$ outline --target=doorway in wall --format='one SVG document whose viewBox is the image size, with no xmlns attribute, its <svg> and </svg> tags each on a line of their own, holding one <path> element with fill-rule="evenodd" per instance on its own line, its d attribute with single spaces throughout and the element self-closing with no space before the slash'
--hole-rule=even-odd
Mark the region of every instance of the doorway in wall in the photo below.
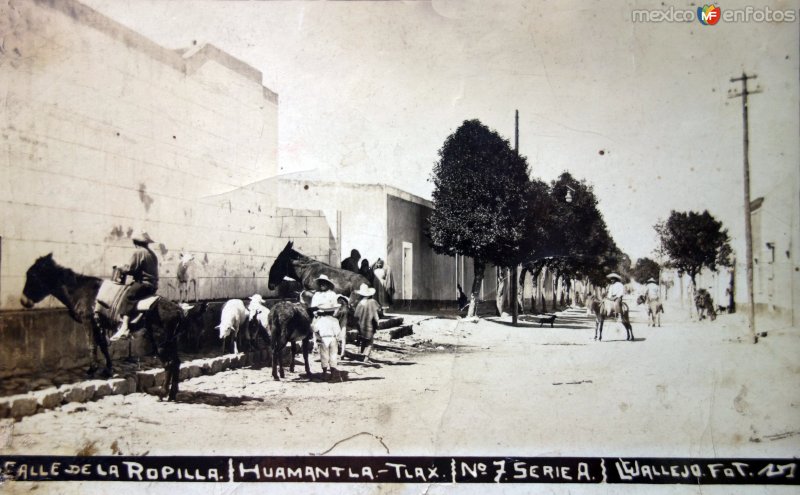
<svg viewBox="0 0 800 495">
<path fill-rule="evenodd" d="M 403 256 L 402 265 L 402 281 L 403 299 L 409 300 L 413 298 L 412 294 L 413 256 L 413 244 L 408 242 L 402 242 L 402 249 Z"/>
</svg>

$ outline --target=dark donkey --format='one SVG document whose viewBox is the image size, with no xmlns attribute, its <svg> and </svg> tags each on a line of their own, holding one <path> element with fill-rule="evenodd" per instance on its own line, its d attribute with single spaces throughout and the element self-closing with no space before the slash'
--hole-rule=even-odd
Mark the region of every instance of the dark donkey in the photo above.
<svg viewBox="0 0 800 495">
<path fill-rule="evenodd" d="M 272 374 L 274 379 L 285 378 L 281 354 L 287 343 L 291 345 L 291 353 L 290 372 L 294 373 L 295 359 L 297 353 L 296 342 L 301 341 L 304 362 L 307 378 L 311 378 L 308 355 L 310 342 L 314 337 L 311 325 L 313 315 L 309 305 L 311 295 L 304 290 L 300 296 L 301 302 L 281 301 L 274 305 L 268 314 L 269 328 L 269 337 L 272 353 Z M 340 296 L 339 301 L 340 307 L 334 312 L 333 317 L 338 319 L 341 325 L 343 326 L 349 313 L 350 306 L 346 298 Z M 278 368 L 280 372 L 280 378 L 278 374 Z"/>
<path fill-rule="evenodd" d="M 66 306 L 71 317 L 76 321 L 83 324 L 92 335 L 92 343 L 90 349 L 90 365 L 87 373 L 92 376 L 97 369 L 96 347 L 100 348 L 106 360 L 106 367 L 103 371 L 103 376 L 110 377 L 113 373 L 106 335 L 107 330 L 113 330 L 116 324 L 94 311 L 97 294 L 103 282 L 100 278 L 82 275 L 57 264 L 50 254 L 37 259 L 33 265 L 26 271 L 26 281 L 20 301 L 23 306 L 29 309 L 50 294 Z M 183 315 L 181 308 L 174 303 L 159 297 L 143 315 L 143 325 L 147 332 L 147 336 L 165 368 L 166 378 L 163 391 L 169 400 L 174 400 L 178 391 L 180 360 L 178 354 L 177 341 Z"/>
<path fill-rule="evenodd" d="M 590 295 L 588 298 L 587 303 L 594 314 L 596 318 L 595 335 L 594 339 L 602 342 L 602 332 L 605 319 L 608 318 L 611 310 L 611 302 L 598 299 Z M 626 331 L 626 341 L 635 341 L 629 316 L 629 309 L 626 303 L 622 303 L 622 308 L 621 321 Z"/>
<path fill-rule="evenodd" d="M 313 336 L 311 325 L 311 316 L 307 305 L 301 302 L 281 301 L 274 305 L 268 314 L 269 328 L 269 335 L 272 353 L 272 375 L 275 380 L 285 377 L 281 355 L 287 343 L 291 343 L 291 355 L 290 372 L 294 372 L 296 351 L 295 342 L 301 340 L 302 349 L 307 377 L 311 378 L 308 355 L 309 351 L 308 347 Z M 280 378 L 277 373 L 280 368 Z"/>
<path fill-rule="evenodd" d="M 353 293 L 360 288 L 361 284 L 372 285 L 365 277 L 347 270 L 336 268 L 308 257 L 294 250 L 292 241 L 289 241 L 270 268 L 268 286 L 270 290 L 274 290 L 286 276 L 301 282 L 304 288 L 310 290 L 316 290 L 316 279 L 321 275 L 326 275 L 334 284 L 335 292 L 349 297 L 353 308 L 360 298 Z"/>
</svg>

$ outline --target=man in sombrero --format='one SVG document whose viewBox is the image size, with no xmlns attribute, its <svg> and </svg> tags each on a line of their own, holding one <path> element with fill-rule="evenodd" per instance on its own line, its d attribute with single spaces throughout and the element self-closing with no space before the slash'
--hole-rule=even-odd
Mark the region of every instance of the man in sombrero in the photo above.
<svg viewBox="0 0 800 495">
<path fill-rule="evenodd" d="M 127 266 L 123 267 L 122 272 L 132 277 L 133 281 L 126 293 L 120 312 L 122 316 L 122 322 L 118 330 L 109 340 L 113 341 L 130 338 L 130 332 L 129 325 L 131 316 L 135 309 L 138 301 L 155 294 L 158 287 L 158 259 L 154 252 L 150 249 L 149 244 L 154 242 L 147 232 L 143 231 L 131 238 L 136 248 Z"/>
<path fill-rule="evenodd" d="M 649 278 L 646 283 L 646 302 L 653 302 L 651 301 L 660 302 L 660 288 L 658 284 L 654 278 Z"/>
<path fill-rule="evenodd" d="M 611 301 L 613 316 L 619 316 L 622 312 L 622 299 L 625 293 L 625 288 L 619 275 L 615 273 L 612 273 L 606 276 L 611 281 L 606 293 L 606 299 Z"/>
<path fill-rule="evenodd" d="M 374 334 L 378 329 L 381 306 L 373 298 L 377 289 L 369 287 L 365 284 L 361 284 L 360 288 L 354 292 L 362 297 L 355 310 L 355 317 L 358 322 L 361 353 L 364 357 L 363 363 L 370 364 L 370 356 L 373 346 Z"/>
<path fill-rule="evenodd" d="M 337 371 L 336 367 L 338 363 L 338 343 L 342 330 L 338 319 L 334 317 L 334 313 L 340 308 L 339 295 L 334 292 L 334 284 L 326 275 L 322 274 L 315 281 L 318 289 L 312 297 L 310 306 L 315 315 L 312 323 L 312 327 L 316 339 L 320 340 L 320 359 L 324 377 L 330 368 L 332 378 Z"/>
</svg>

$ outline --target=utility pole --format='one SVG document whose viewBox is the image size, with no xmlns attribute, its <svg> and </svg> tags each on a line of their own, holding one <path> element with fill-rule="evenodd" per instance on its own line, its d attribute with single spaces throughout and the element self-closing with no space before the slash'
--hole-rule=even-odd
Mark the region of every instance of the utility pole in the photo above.
<svg viewBox="0 0 800 495">
<path fill-rule="evenodd" d="M 517 326 L 518 315 L 517 292 L 518 287 L 517 274 L 517 260 L 514 260 L 514 264 L 511 268 L 510 279 L 510 301 L 512 312 L 512 325 Z M 519 156 L 519 113 L 517 109 L 515 112 L 515 153 Z"/>
<path fill-rule="evenodd" d="M 751 79 L 756 79 L 758 75 L 747 75 L 743 72 L 741 77 L 729 79 L 732 83 L 741 82 L 742 86 L 741 93 L 729 89 L 729 98 L 742 97 L 743 123 L 744 186 L 746 253 L 746 272 L 749 308 L 748 317 L 749 332 L 753 343 L 757 343 L 758 339 L 756 335 L 753 271 L 753 256 L 750 195 L 749 145 L 748 106 L 748 95 L 762 92 L 759 87 L 750 92 L 746 82 Z"/>
</svg>

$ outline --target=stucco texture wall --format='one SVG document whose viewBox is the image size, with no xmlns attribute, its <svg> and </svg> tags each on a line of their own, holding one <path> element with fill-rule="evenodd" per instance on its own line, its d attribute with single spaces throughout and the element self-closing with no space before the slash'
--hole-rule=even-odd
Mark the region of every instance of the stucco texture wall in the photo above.
<svg viewBox="0 0 800 495">
<path fill-rule="evenodd" d="M 189 271 L 196 280 L 199 299 L 239 298 L 265 291 L 270 265 L 289 237 L 312 258 L 327 259 L 331 244 L 331 229 L 320 211 L 277 209 L 273 191 L 255 191 L 242 186 L 276 173 L 278 96 L 261 85 L 261 73 L 212 46 L 197 46 L 187 54 L 165 49 L 73 0 L 0 2 L 0 31 L 4 35 L 0 56 L 0 279 L 0 376 L 46 367 L 77 365 L 86 361 L 86 332 L 67 318 L 60 304 L 49 297 L 32 312 L 17 311 L 27 269 L 37 257 L 52 252 L 57 262 L 81 273 L 108 278 L 112 266 L 127 263 L 133 250 L 131 235 L 145 229 L 156 242 L 152 247 L 160 259 L 160 295 L 177 298 L 175 273 L 180 252 L 191 252 L 196 258 Z"/>
<path fill-rule="evenodd" d="M 0 308 L 16 308 L 25 270 L 37 256 L 53 251 L 57 260 L 81 273 L 108 276 L 112 265 L 126 262 L 131 252 L 130 233 L 145 228 L 156 241 L 165 276 L 173 275 L 178 251 L 193 251 L 206 278 L 200 289 L 204 297 L 235 295 L 256 289 L 254 279 L 280 243 L 274 239 L 284 234 L 311 239 L 317 255 L 328 242 L 328 228 L 317 218 L 309 231 L 307 223 L 276 213 L 271 195 L 245 191 L 239 194 L 245 207 L 207 203 L 196 199 L 231 190 L 276 172 L 277 96 L 260 84 L 261 73 L 211 46 L 197 47 L 186 56 L 161 47 L 72 0 L 47 1 L 3 3 L 4 50 L 0 55 L 0 80 L 4 103 L 0 108 L 0 197 L 2 201 L 2 256 L 0 266 Z"/>
<path fill-rule="evenodd" d="M 429 245 L 423 230 L 432 211 L 429 207 L 387 194 L 388 228 L 387 258 L 394 274 L 395 286 L 397 290 L 396 298 L 407 300 L 455 300 L 456 266 L 455 258 L 436 254 Z M 412 247 L 412 294 L 404 292 L 403 276 L 403 243 L 410 243 Z"/>
<path fill-rule="evenodd" d="M 306 180 L 299 180 L 277 177 L 261 183 L 258 187 L 261 191 L 270 188 L 277 194 L 279 206 L 293 208 L 313 208 L 324 211 L 330 226 L 338 225 L 339 230 L 333 232 L 340 244 L 338 252 L 331 254 L 331 265 L 339 267 L 342 259 L 350 255 L 351 249 L 357 249 L 363 258 L 368 259 L 371 265 L 379 258 L 386 259 L 386 241 L 387 237 L 386 222 L 387 213 L 384 186 L 373 184 L 360 184 Z"/>
</svg>

